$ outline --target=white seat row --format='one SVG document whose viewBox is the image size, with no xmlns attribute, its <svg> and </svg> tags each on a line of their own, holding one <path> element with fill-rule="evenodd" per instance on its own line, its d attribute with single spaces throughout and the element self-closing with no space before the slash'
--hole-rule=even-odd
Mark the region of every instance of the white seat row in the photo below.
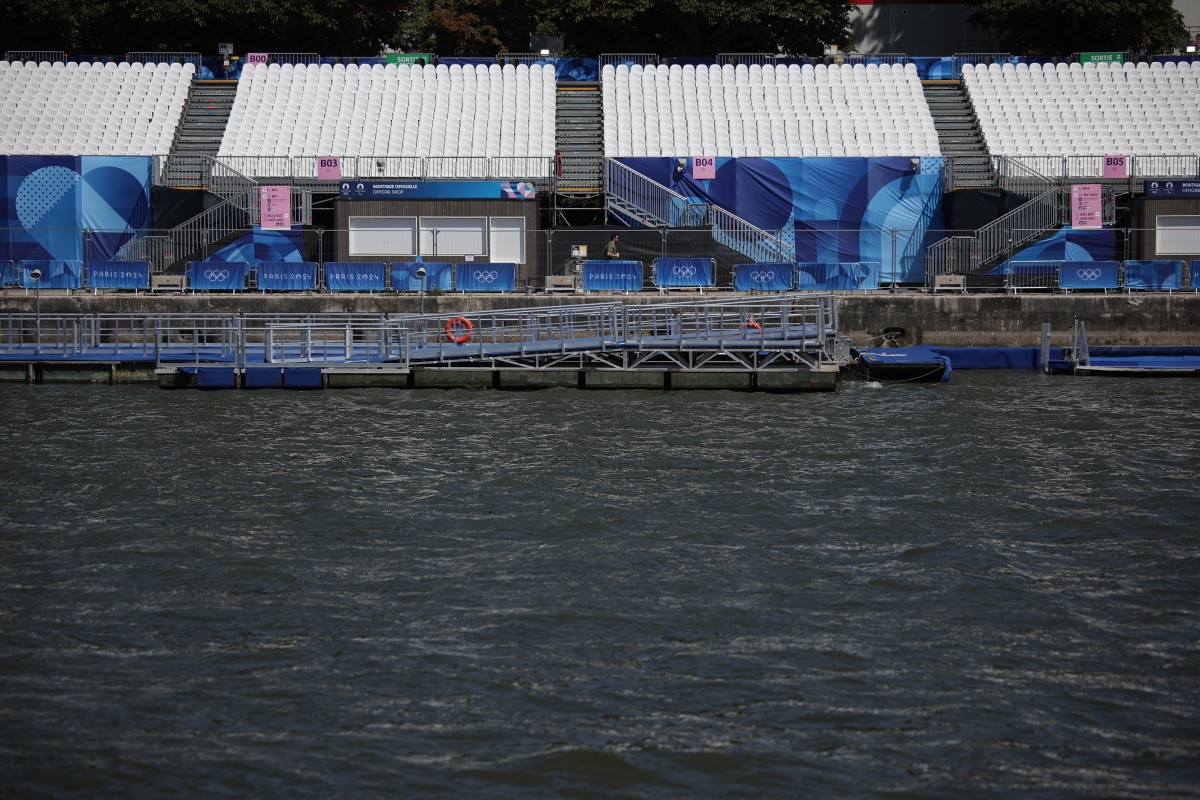
<svg viewBox="0 0 1200 800">
<path fill-rule="evenodd" d="M 0 155 L 167 155 L 182 116 L 194 70 L 193 64 L 117 64 L 0 62 Z"/>
<path fill-rule="evenodd" d="M 965 66 L 962 77 L 990 152 L 994 155 L 1019 156 L 1074 156 L 1141 155 L 1193 157 L 1200 153 L 1200 132 L 1195 123 L 1195 109 L 1200 106 L 1200 64 L 1143 64 L 1054 64 Z"/>
<path fill-rule="evenodd" d="M 552 66 L 532 65 L 377 65 L 370 66 L 316 65 L 248 65 L 242 72 L 233 109 L 220 146 L 219 157 L 267 157 L 252 164 L 275 175 L 284 157 L 355 156 L 386 158 L 456 159 L 443 165 L 460 177 L 471 177 L 485 158 L 522 157 L 549 162 L 555 151 L 555 74 Z"/>
<path fill-rule="evenodd" d="M 605 121 L 604 139 L 606 156 L 686 156 L 690 155 L 804 157 L 941 155 L 937 136 L 915 65 L 768 65 L 604 66 L 601 73 Z"/>
</svg>

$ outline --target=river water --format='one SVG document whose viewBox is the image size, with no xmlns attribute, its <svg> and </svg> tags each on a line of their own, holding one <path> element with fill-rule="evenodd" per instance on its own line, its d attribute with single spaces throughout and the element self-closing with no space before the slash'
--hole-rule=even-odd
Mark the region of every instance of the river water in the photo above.
<svg viewBox="0 0 1200 800">
<path fill-rule="evenodd" d="M 1051 377 L 1022 372 L 960 372 L 944 386 L 844 384 L 836 394 L 784 396 L 722 392 L 538 391 L 165 392 L 152 387 L 0 386 L 0 794 L 6 797 L 435 797 L 439 798 L 1200 797 L 1200 419 L 1196 381 Z"/>
</svg>

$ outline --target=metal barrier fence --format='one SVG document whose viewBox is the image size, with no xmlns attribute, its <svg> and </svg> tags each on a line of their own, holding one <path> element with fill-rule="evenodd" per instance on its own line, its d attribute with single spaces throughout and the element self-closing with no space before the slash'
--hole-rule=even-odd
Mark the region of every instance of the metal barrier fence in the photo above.
<svg viewBox="0 0 1200 800">
<path fill-rule="evenodd" d="M 52 64 L 56 62 L 66 62 L 68 56 L 65 51 L 39 50 L 13 50 L 4 52 L 4 60 L 11 62 L 19 61 L 24 62 L 32 61 L 36 63 L 48 62 Z"/>
<path fill-rule="evenodd" d="M 599 65 L 602 70 L 605 65 L 634 64 L 646 65 L 653 64 L 657 64 L 659 60 L 658 54 L 654 53 L 606 53 L 599 56 Z"/>
<path fill-rule="evenodd" d="M 125 54 L 125 60 L 130 63 L 159 64 L 190 63 L 196 66 L 198 76 L 202 61 L 202 55 L 198 52 L 182 51 L 184 52 L 129 52 Z"/>
<path fill-rule="evenodd" d="M 18 242 L 25 237 L 77 247 L 70 257 L 84 263 L 85 283 L 91 261 L 148 261 L 154 274 L 181 275 L 187 263 L 211 260 L 263 260 L 407 262 L 421 260 L 457 263 L 469 260 L 516 262 L 516 291 L 548 291 L 552 278 L 575 278 L 584 260 L 603 258 L 603 250 L 613 233 L 619 234 L 621 257 L 645 264 L 646 288 L 652 288 L 650 267 L 657 258 L 712 258 L 713 284 L 716 289 L 732 289 L 736 264 L 823 261 L 832 262 L 877 261 L 881 288 L 937 287 L 942 275 L 996 276 L 998 267 L 1008 260 L 1061 261 L 1085 246 L 1088 260 L 1180 259 L 1189 262 L 1200 261 L 1200 228 L 1106 228 L 1094 235 L 1082 230 L 1060 235 L 1055 256 L 1023 256 L 1022 249 L 1031 248 L 1066 222 L 1064 208 L 1056 208 L 1056 195 L 1050 193 L 1041 204 L 1030 204 L 1007 216 L 1006 225 L 980 231 L 864 230 L 836 229 L 805 231 L 805 236 L 787 244 L 788 257 L 750 259 L 714 238 L 712 228 L 638 228 L 608 227 L 533 229 L 522 232 L 519 239 L 493 240 L 485 230 L 473 253 L 448 253 L 437 228 L 412 228 L 407 252 L 347 256 L 351 231 L 310 227 L 275 233 L 271 247 L 283 247 L 276 256 L 257 259 L 241 256 L 253 245 L 247 228 L 201 227 L 182 239 L 175 231 L 151 229 L 133 234 L 122 230 L 72 229 L 0 229 L 0 238 Z M 835 252 L 821 256 L 820 242 L 875 243 L 878 258 L 841 257 Z M 8 286 L 19 286 L 12 265 L 5 270 Z M 984 279 L 974 288 L 998 288 Z M 518 250 L 491 250 L 495 246 Z"/>
<path fill-rule="evenodd" d="M 506 156 L 450 156 L 446 157 L 386 156 L 343 156 L 340 160 L 341 180 L 435 179 L 549 180 L 555 174 L 555 159 L 550 157 Z M 294 179 L 336 187 L 338 180 L 318 180 L 318 156 L 229 156 L 215 158 L 210 173 L 222 167 L 262 181 L 272 178 Z M 198 179 L 204 186 L 205 175 L 201 174 Z M 160 160 L 169 157 L 155 156 Z"/>
</svg>

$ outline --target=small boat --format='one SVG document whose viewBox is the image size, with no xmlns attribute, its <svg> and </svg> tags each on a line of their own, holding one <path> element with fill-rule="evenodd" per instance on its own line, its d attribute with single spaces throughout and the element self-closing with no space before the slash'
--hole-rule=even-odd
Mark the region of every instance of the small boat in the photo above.
<svg viewBox="0 0 1200 800">
<path fill-rule="evenodd" d="M 950 358 L 925 345 L 907 347 L 851 348 L 852 361 L 843 369 L 865 379 L 882 382 L 938 383 L 949 381 L 952 370 Z"/>
</svg>

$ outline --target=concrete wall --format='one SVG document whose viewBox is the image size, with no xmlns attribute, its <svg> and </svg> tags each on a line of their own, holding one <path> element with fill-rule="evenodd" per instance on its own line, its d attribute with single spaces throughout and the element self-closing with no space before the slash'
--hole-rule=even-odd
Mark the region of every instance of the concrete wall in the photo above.
<svg viewBox="0 0 1200 800">
<path fill-rule="evenodd" d="M 929 294 L 916 292 L 849 294 L 839 297 L 840 330 L 858 346 L 870 346 L 889 326 L 906 329 L 901 344 L 934 344 L 946 346 L 1032 346 L 1038 343 L 1042 322 L 1050 322 L 1057 331 L 1069 331 L 1076 315 L 1085 319 L 1092 344 L 1135 345 L 1200 345 L 1200 293 L 1085 294 Z M 304 296 L 247 294 L 239 296 L 171 295 L 167 296 L 42 293 L 42 313 L 150 315 L 164 313 L 417 313 L 420 300 L 413 295 L 365 295 L 349 294 Z M 449 295 L 425 298 L 425 313 L 442 314 L 614 300 L 640 304 L 701 299 L 692 294 L 677 293 L 663 297 L 653 293 L 627 296 L 586 295 Z M 0 293 L 0 313 L 34 313 L 35 295 L 10 290 Z M 737 296 L 730 293 L 718 293 L 704 298 Z"/>
</svg>

